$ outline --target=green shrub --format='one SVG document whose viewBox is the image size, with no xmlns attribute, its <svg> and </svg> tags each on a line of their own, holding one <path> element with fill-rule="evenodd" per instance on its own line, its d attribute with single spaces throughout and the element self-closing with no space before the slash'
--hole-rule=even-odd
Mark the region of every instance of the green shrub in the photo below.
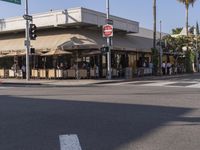
<svg viewBox="0 0 200 150">
<path fill-rule="evenodd" d="M 187 51 L 186 52 L 186 57 L 185 61 L 186 71 L 188 73 L 193 73 L 193 65 L 195 57 L 195 55 L 193 51 L 189 50 Z"/>
</svg>

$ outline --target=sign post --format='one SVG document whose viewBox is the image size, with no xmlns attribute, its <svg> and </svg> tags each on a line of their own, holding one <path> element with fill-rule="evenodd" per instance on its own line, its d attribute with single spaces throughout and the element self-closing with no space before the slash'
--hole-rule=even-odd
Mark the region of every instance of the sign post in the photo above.
<svg viewBox="0 0 200 150">
<path fill-rule="evenodd" d="M 109 20 L 110 13 L 109 0 L 106 0 L 106 11 L 107 9 L 106 19 L 107 25 L 103 26 L 103 36 L 107 37 L 107 45 L 108 49 L 107 56 L 107 79 L 110 80 L 111 80 L 112 77 L 111 72 L 111 52 L 110 48 L 112 45 L 112 38 L 111 38 L 113 35 L 113 27 L 110 25 L 108 23 L 110 19 Z"/>
<path fill-rule="evenodd" d="M 26 80 L 29 81 L 30 79 L 30 73 L 29 58 L 30 43 L 29 30 L 29 26 L 30 22 L 29 24 L 29 19 L 33 19 L 30 17 L 29 18 L 28 11 L 28 0 L 25 0 L 25 13 L 24 17 L 26 21 L 26 30 L 25 34 L 26 40 L 25 39 L 26 43 L 25 45 L 26 47 Z"/>
<path fill-rule="evenodd" d="M 8 2 L 16 4 L 21 5 L 21 0 L 0 0 L 3 1 Z"/>
</svg>

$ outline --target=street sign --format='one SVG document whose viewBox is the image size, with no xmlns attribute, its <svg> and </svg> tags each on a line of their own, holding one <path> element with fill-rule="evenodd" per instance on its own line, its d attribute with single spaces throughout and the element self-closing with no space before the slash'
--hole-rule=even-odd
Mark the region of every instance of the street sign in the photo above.
<svg viewBox="0 0 200 150">
<path fill-rule="evenodd" d="M 33 17 L 29 15 L 23 15 L 23 18 L 26 20 L 30 20 L 31 22 Z"/>
<path fill-rule="evenodd" d="M 106 24 L 113 25 L 113 20 L 111 19 L 106 19 Z"/>
<path fill-rule="evenodd" d="M 25 46 L 30 45 L 30 41 L 25 40 L 24 43 Z"/>
<path fill-rule="evenodd" d="M 113 35 L 113 26 L 108 24 L 106 25 L 104 25 L 103 28 L 103 37 L 112 37 Z"/>
<path fill-rule="evenodd" d="M 21 5 L 21 0 L 0 0 L 3 1 L 8 2 Z"/>
</svg>

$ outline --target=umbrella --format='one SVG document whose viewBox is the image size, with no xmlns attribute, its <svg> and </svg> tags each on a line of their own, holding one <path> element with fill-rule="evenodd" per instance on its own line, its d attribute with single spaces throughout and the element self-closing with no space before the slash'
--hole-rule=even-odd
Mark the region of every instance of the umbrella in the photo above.
<svg viewBox="0 0 200 150">
<path fill-rule="evenodd" d="M 4 56 L 8 57 L 9 55 L 9 57 L 18 56 L 23 56 L 27 53 L 24 52 L 17 51 L 13 52 L 12 52 Z"/>
<path fill-rule="evenodd" d="M 5 57 L 7 55 L 1 54 L 0 53 L 0 58 Z"/>
<path fill-rule="evenodd" d="M 70 52 L 57 49 L 55 50 L 53 50 L 48 52 L 44 54 L 41 55 L 44 56 L 50 56 L 55 55 L 53 56 L 57 55 L 60 55 L 73 54 Z"/>
</svg>

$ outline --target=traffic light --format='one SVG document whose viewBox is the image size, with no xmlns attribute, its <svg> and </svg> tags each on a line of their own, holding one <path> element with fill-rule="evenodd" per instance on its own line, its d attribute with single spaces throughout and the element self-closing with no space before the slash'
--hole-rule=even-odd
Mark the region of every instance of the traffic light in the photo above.
<svg viewBox="0 0 200 150">
<path fill-rule="evenodd" d="M 100 49 L 103 54 L 108 52 L 109 51 L 109 47 L 108 46 L 104 46 L 100 48 Z"/>
<path fill-rule="evenodd" d="M 35 24 L 30 24 L 29 32 L 29 36 L 31 40 L 36 40 L 37 34 L 36 36 L 36 32 L 37 28 Z"/>
<path fill-rule="evenodd" d="M 30 48 L 30 53 L 33 54 L 35 53 L 35 48 Z"/>
</svg>

